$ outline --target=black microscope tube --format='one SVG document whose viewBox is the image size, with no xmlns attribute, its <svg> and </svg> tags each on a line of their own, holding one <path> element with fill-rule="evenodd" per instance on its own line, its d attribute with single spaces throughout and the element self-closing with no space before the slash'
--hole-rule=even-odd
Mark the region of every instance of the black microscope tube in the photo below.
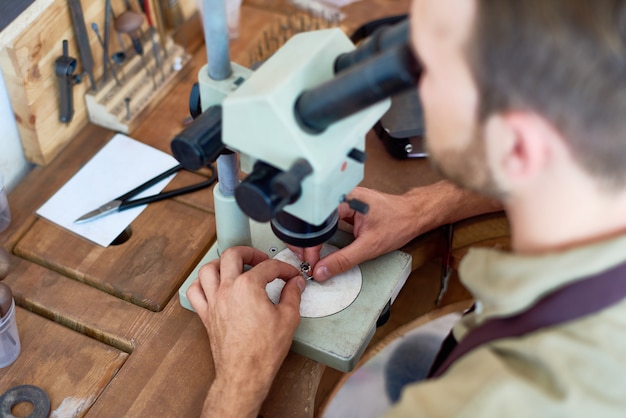
<svg viewBox="0 0 626 418">
<path fill-rule="evenodd" d="M 403 91 L 416 85 L 420 74 L 420 68 L 410 47 L 405 43 L 389 49 L 340 73 L 334 78 L 312 89 L 304 91 L 298 98 L 295 104 L 295 116 L 303 129 L 312 133 L 320 133 L 333 123 L 368 107 L 380 101 Z"/>
<path fill-rule="evenodd" d="M 377 54 L 394 46 L 408 42 L 409 36 L 409 20 L 406 19 L 392 26 L 381 27 L 365 40 L 354 50 L 340 55 L 335 59 L 334 70 L 336 74 Z"/>
</svg>

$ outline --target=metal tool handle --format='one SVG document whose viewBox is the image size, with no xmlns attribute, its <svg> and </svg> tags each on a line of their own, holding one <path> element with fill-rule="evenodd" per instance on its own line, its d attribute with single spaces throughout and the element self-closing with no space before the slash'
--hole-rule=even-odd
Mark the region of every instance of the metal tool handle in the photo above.
<svg viewBox="0 0 626 418">
<path fill-rule="evenodd" d="M 128 192 L 113 200 L 118 200 L 123 202 L 129 199 L 139 193 L 154 185 L 164 179 L 182 169 L 182 165 L 177 165 L 144 183 L 140 185 Z"/>
<path fill-rule="evenodd" d="M 215 182 L 216 176 L 216 172 L 212 165 L 208 165 L 212 172 L 212 175 L 206 180 L 202 182 L 188 186 L 151 196 L 123 202 L 118 208 L 120 211 L 138 206 L 172 198 L 181 195 L 189 193 L 209 187 L 213 183 Z M 167 172 L 159 176 L 160 177 L 159 181 L 166 177 Z M 168 174 L 173 174 L 171 169 Z M 180 165 L 176 167 L 180 170 Z"/>
</svg>

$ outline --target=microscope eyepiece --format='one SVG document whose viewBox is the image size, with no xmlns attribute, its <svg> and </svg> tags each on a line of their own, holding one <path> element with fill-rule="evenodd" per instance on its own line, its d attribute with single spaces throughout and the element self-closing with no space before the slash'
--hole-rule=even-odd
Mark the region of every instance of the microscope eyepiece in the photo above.
<svg viewBox="0 0 626 418">
<path fill-rule="evenodd" d="M 335 59 L 334 68 L 336 74 L 389 48 L 399 44 L 406 43 L 409 38 L 410 21 L 405 18 L 393 25 L 380 27 L 376 30 L 356 48 L 352 51 L 341 54 Z"/>
<path fill-rule="evenodd" d="M 317 134 L 322 132 L 332 124 L 391 96 L 411 88 L 415 88 L 421 73 L 420 67 L 411 49 L 406 42 L 388 49 L 376 56 L 368 59 L 341 72 L 334 78 L 314 88 L 304 91 L 297 99 L 294 106 L 294 114 L 301 128 L 307 132 Z"/>
</svg>

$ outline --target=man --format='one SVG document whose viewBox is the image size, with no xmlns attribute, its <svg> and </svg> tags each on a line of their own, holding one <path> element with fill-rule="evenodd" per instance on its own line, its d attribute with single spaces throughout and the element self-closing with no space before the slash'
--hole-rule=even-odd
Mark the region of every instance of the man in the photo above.
<svg viewBox="0 0 626 418">
<path fill-rule="evenodd" d="M 476 249 L 468 254 L 460 268 L 461 279 L 476 299 L 475 311 L 463 317 L 453 330 L 460 347 L 484 324 L 532 311 L 548 297 L 590 281 L 602 288 L 605 272 L 624 271 L 626 260 L 626 110 L 626 3 L 620 0 L 415 0 L 411 10 L 413 46 L 425 69 L 419 88 L 424 108 L 431 159 L 453 181 L 501 200 L 511 225 L 512 253 Z M 623 417 L 626 410 L 626 290 L 622 287 L 601 298 L 577 294 L 563 309 L 616 299 L 595 311 L 523 333 L 515 337 L 485 341 L 454 361 L 441 376 L 408 387 L 388 416 L 482 417 Z M 288 350 L 296 324 L 299 293 L 304 284 L 294 269 L 275 261 L 265 261 L 258 251 L 238 247 L 203 269 L 188 294 L 210 335 L 217 376 L 206 399 L 205 412 L 211 416 L 254 416 L 269 389 L 271 381 Z M 278 305 L 265 304 L 264 284 L 276 277 L 289 279 Z M 257 266 L 242 274 L 243 263 Z"/>
</svg>

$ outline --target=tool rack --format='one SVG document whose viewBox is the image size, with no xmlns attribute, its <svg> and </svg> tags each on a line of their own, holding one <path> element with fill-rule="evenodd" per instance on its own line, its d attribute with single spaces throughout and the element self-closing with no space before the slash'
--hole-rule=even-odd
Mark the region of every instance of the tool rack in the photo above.
<svg viewBox="0 0 626 418">
<path fill-rule="evenodd" d="M 128 59 L 121 65 L 113 64 L 117 79 L 110 72 L 106 80 L 99 79 L 96 91 L 89 90 L 84 97 L 90 121 L 94 124 L 127 134 L 131 133 L 147 114 L 146 110 L 160 100 L 167 93 L 170 84 L 178 79 L 185 72 L 186 66 L 191 57 L 182 47 L 174 43 L 170 38 L 166 38 L 165 51 L 161 50 L 162 66 L 160 70 L 152 50 L 151 40 L 143 41 L 144 53 L 143 58 L 130 48 L 126 52 Z"/>
<path fill-rule="evenodd" d="M 78 60 L 75 75 L 82 75 L 86 70 L 79 48 L 68 0 L 35 0 L 23 13 L 0 32 L 0 67 L 15 118 L 26 160 L 39 165 L 48 165 L 91 120 L 85 101 L 85 94 L 95 95 L 107 114 L 115 106 L 106 101 L 106 105 L 100 102 L 102 91 L 110 90 L 112 77 L 109 73 L 105 83 L 101 80 L 104 67 L 101 43 L 90 26 L 95 22 L 104 36 L 106 25 L 105 0 L 80 0 L 86 26 L 86 33 L 92 53 L 94 78 L 100 89 L 96 92 L 91 89 L 91 78 L 84 74 L 80 83 L 73 85 L 72 92 L 74 111 L 72 120 L 66 123 L 60 120 L 60 96 L 58 76 L 55 72 L 55 62 L 61 56 L 63 40 L 68 42 L 68 56 Z M 165 68 L 170 67 L 175 56 L 183 56 L 183 70 L 175 74 L 166 73 L 166 82 L 154 89 L 150 78 L 148 87 L 159 92 L 152 93 L 155 103 L 150 103 L 146 108 L 155 108 L 166 89 L 163 85 L 172 86 L 172 80 L 188 70 L 187 59 L 169 40 L 164 44 L 159 43 L 161 54 L 167 49 L 167 57 L 163 57 Z M 178 0 L 182 13 L 182 20 L 192 28 L 196 26 L 196 0 Z M 162 24 L 159 19 L 153 19 L 153 25 L 156 31 L 156 39 L 177 38 L 182 34 L 179 29 Z M 122 123 L 132 129 L 141 114 L 150 113 L 139 105 L 149 96 L 136 97 L 131 103 L 131 123 Z M 114 28 L 109 28 L 109 55 L 122 50 L 129 52 L 120 42 Z M 131 80 L 133 73 L 131 68 L 134 57 L 134 53 L 126 56 L 125 69 L 128 83 L 123 86 L 130 91 L 135 82 Z M 152 43 L 143 38 L 145 60 L 153 63 Z M 118 15 L 127 8 L 125 0 L 111 0 L 113 9 Z M 150 10 L 158 11 L 159 0 L 150 0 Z M 140 30 L 149 35 L 150 25 L 145 21 Z M 131 0 L 132 10 L 139 11 L 138 0 Z M 0 0 L 0 2 L 18 3 L 23 0 Z M 130 39 L 123 33 L 123 39 L 129 48 Z M 183 30 L 182 37 L 188 39 Z M 115 21 L 112 15 L 111 24 Z"/>
</svg>

